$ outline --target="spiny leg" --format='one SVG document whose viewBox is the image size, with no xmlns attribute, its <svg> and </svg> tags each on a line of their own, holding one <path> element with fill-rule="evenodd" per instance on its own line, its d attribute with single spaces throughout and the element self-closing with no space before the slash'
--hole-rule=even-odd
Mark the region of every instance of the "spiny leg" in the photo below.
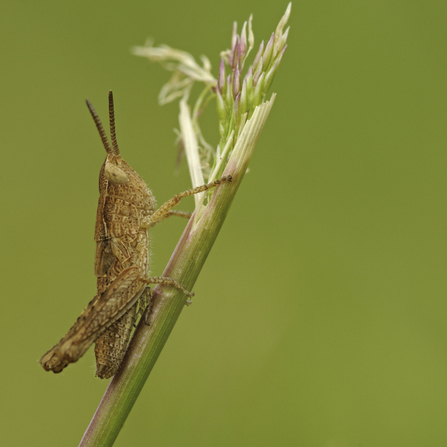
<svg viewBox="0 0 447 447">
<path fill-rule="evenodd" d="M 190 219 L 193 213 L 175 210 L 169 210 L 167 213 L 155 222 L 151 223 L 149 227 L 152 227 L 171 216 L 175 216 Z"/>
<path fill-rule="evenodd" d="M 193 213 L 181 211 L 175 210 L 170 210 L 167 215 L 166 218 L 172 216 L 176 216 L 188 219 L 191 218 L 192 214 Z"/>
<path fill-rule="evenodd" d="M 152 226 L 164 219 L 167 214 L 170 213 L 170 210 L 179 203 L 182 198 L 203 192 L 210 189 L 215 187 L 222 183 L 232 181 L 232 176 L 228 175 L 221 178 L 211 183 L 203 185 L 187 190 L 176 195 L 172 198 L 159 207 L 150 217 L 149 226 Z"/>
</svg>

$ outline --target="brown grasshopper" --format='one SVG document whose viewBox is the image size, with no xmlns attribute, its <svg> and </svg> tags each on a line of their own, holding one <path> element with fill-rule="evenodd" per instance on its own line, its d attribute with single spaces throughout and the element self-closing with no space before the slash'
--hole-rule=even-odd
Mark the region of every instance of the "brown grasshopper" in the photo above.
<svg viewBox="0 0 447 447">
<path fill-rule="evenodd" d="M 179 289 L 189 297 L 194 296 L 174 279 L 167 277 L 149 277 L 149 266 L 148 229 L 171 215 L 190 216 L 186 213 L 173 211 L 172 208 L 184 197 L 199 193 L 231 180 L 231 176 L 227 176 L 213 182 L 183 192 L 175 196 L 157 209 L 153 194 L 142 179 L 121 157 L 116 138 L 112 90 L 109 95 L 109 109 L 111 145 L 108 140 L 100 120 L 91 103 L 87 100 L 87 105 L 94 120 L 107 154 L 99 176 L 99 198 L 95 230 L 96 251 L 94 268 L 97 279 L 97 293 L 65 336 L 41 358 L 40 362 L 45 370 L 60 373 L 68 364 L 77 362 L 94 342 L 97 367 L 96 375 L 101 378 L 109 378 L 116 373 L 124 355 L 136 316 L 138 302 L 143 300 L 146 294 L 146 301 L 151 300 L 147 295 L 147 284 L 159 284 L 170 285 Z"/>
</svg>

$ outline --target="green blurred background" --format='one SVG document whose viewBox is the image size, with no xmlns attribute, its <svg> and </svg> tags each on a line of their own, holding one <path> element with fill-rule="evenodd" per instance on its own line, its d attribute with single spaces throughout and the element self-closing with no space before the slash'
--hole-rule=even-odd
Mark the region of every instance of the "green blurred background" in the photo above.
<svg viewBox="0 0 447 447">
<path fill-rule="evenodd" d="M 436 446 L 447 445 L 446 213 L 447 115 L 447 4 L 444 0 L 302 1 L 293 4 L 288 48 L 271 90 L 279 94 L 235 203 L 196 286 L 194 305 L 184 310 L 115 446 Z M 159 204 L 190 185 L 186 165 L 174 176 L 178 104 L 158 107 L 157 94 L 170 75 L 155 64 L 129 54 L 132 45 L 142 45 L 147 37 L 210 59 L 217 74 L 220 51 L 228 48 L 233 19 L 241 24 L 253 12 L 256 44 L 269 37 L 287 6 L 287 2 L 132 1 L 124 2 L 88 1 L 69 2 L 24 0 L 3 3 L 0 14 L 2 191 L 1 270 L 2 274 L 0 444 L 4 446 L 77 446 L 108 383 L 94 378 L 93 351 L 59 375 L 44 372 L 37 360 L 60 339 L 95 293 L 93 233 L 98 192 L 97 177 L 105 154 L 84 100 L 87 95 L 107 122 L 107 91 L 114 88 L 118 139 L 124 157 L 152 187 Z M 153 274 L 160 275 L 181 233 L 185 222 L 172 219 L 152 231 Z M 212 107 L 203 122 L 205 135 L 214 144 L 219 140 Z M 180 209 L 193 209 L 191 200 Z"/>
</svg>

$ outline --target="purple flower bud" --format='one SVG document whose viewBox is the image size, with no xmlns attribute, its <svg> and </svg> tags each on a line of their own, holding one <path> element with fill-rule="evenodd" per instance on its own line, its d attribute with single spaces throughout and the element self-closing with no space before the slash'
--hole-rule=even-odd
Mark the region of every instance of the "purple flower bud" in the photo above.
<svg viewBox="0 0 447 447">
<path fill-rule="evenodd" d="M 241 68 L 243 65 L 243 61 L 244 53 L 242 51 L 242 46 L 241 41 L 239 41 L 238 46 L 238 64 Z"/>
<path fill-rule="evenodd" d="M 253 14 L 251 14 L 248 21 L 248 41 L 250 49 L 252 49 L 254 46 L 254 35 L 252 30 L 252 26 Z"/>
<path fill-rule="evenodd" d="M 248 98 L 252 91 L 253 87 L 253 83 L 252 66 L 250 66 L 246 75 L 244 79 L 244 84 L 246 84 L 247 95 L 247 99 Z"/>
<path fill-rule="evenodd" d="M 237 35 L 237 23 L 236 21 L 234 22 L 233 23 L 232 37 L 231 42 L 231 49 L 233 52 L 236 43 Z"/>
<path fill-rule="evenodd" d="M 252 66 L 250 66 L 244 78 L 244 81 L 247 85 L 248 87 L 248 84 L 252 84 L 253 80 L 252 70 Z"/>
<path fill-rule="evenodd" d="M 275 74 L 279 65 L 280 60 L 277 60 L 267 73 L 265 76 L 264 85 L 264 93 L 266 93 L 270 87 L 273 80 Z"/>
<path fill-rule="evenodd" d="M 244 81 L 247 81 L 248 79 L 248 78 L 252 77 L 252 72 L 253 68 L 251 65 L 248 69 L 248 70 L 244 78 Z"/>
<path fill-rule="evenodd" d="M 224 61 L 225 60 L 221 59 L 219 71 L 219 75 L 217 87 L 221 93 L 224 91 L 225 85 L 225 66 Z"/>
<path fill-rule="evenodd" d="M 241 93 L 239 92 L 235 99 L 234 106 L 234 114 L 236 126 L 240 121 L 240 112 L 239 108 Z"/>
<path fill-rule="evenodd" d="M 273 32 L 267 45 L 263 55 L 263 70 L 266 70 L 270 62 L 273 52 L 273 46 L 275 34 Z"/>
<path fill-rule="evenodd" d="M 280 53 L 286 44 L 287 42 L 288 35 L 290 28 L 289 26 L 284 33 L 285 34 L 282 34 L 279 40 L 275 43 L 274 50 L 274 57 L 279 53 Z"/>
<path fill-rule="evenodd" d="M 290 16 L 291 10 L 291 3 L 289 3 L 286 10 L 284 15 L 283 16 L 280 20 L 275 31 L 274 53 L 274 56 L 279 53 L 283 45 L 282 42 L 283 33 L 282 31 Z M 286 31 L 286 37 L 287 38 L 288 31 Z"/>
<path fill-rule="evenodd" d="M 236 97 L 240 91 L 240 74 L 239 65 L 236 65 L 236 67 L 234 71 L 233 86 L 233 95 L 235 99 Z"/>
<path fill-rule="evenodd" d="M 259 62 L 263 52 L 264 46 L 264 41 L 262 41 L 260 45 L 259 49 L 255 57 L 253 64 L 252 64 L 254 73 L 257 69 L 257 66 Z"/>
<path fill-rule="evenodd" d="M 245 56 L 247 48 L 247 37 L 246 28 L 247 22 L 244 22 L 244 24 L 241 32 L 240 45 L 240 59 L 243 59 L 244 55 Z"/>
<path fill-rule="evenodd" d="M 260 77 L 257 84 L 254 92 L 253 105 L 256 106 L 260 104 L 262 99 L 262 95 L 264 94 L 264 86 L 265 72 L 263 72 Z"/>
<path fill-rule="evenodd" d="M 290 28 L 291 27 L 288 27 L 282 36 L 282 41 L 285 43 L 287 40 Z"/>
<path fill-rule="evenodd" d="M 226 96 L 225 100 L 229 107 L 233 102 L 233 94 L 231 86 L 232 86 L 232 82 L 231 75 L 229 75 L 227 76 L 226 89 Z"/>
<path fill-rule="evenodd" d="M 278 61 L 281 61 L 284 54 L 287 48 L 287 44 L 286 44 L 281 51 L 280 55 L 278 57 Z"/>
<path fill-rule="evenodd" d="M 274 72 L 275 74 L 278 69 L 278 67 L 282 59 L 287 48 L 287 45 L 285 45 L 282 49 L 281 51 L 277 56 L 274 62 L 275 69 Z M 270 68 L 269 73 L 271 70 Z"/>
<path fill-rule="evenodd" d="M 233 52 L 231 55 L 230 64 L 231 67 L 234 71 L 234 69 L 238 63 L 239 44 L 239 36 L 236 36 L 236 42 L 234 47 Z"/>
<path fill-rule="evenodd" d="M 242 116 L 247 110 L 247 83 L 245 79 L 244 80 L 242 86 L 242 88 L 240 98 L 240 110 Z"/>
<path fill-rule="evenodd" d="M 276 59 L 276 60 L 273 66 L 268 72 L 265 77 L 264 88 L 264 92 L 266 93 L 270 87 L 274 77 L 277 71 L 284 54 L 287 47 L 287 45 L 285 45 Z"/>
<path fill-rule="evenodd" d="M 261 56 L 258 66 L 253 76 L 253 86 L 256 86 L 258 82 L 259 77 L 260 77 L 262 72 L 264 71 L 262 70 L 263 64 L 263 57 Z"/>
<path fill-rule="evenodd" d="M 216 95 L 217 99 L 216 104 L 217 105 L 217 109 L 219 120 L 223 124 L 226 120 L 226 106 L 221 94 L 219 90 L 218 89 Z"/>
</svg>

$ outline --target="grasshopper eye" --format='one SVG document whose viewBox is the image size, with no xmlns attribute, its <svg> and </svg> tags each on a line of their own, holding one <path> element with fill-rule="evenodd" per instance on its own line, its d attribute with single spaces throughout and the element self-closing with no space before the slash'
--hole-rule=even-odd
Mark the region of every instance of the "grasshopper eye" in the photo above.
<svg viewBox="0 0 447 447">
<path fill-rule="evenodd" d="M 129 178 L 125 172 L 121 169 L 115 165 L 109 162 L 106 162 L 104 170 L 104 173 L 107 180 L 114 184 L 121 184 L 125 183 L 129 181 Z"/>
</svg>

